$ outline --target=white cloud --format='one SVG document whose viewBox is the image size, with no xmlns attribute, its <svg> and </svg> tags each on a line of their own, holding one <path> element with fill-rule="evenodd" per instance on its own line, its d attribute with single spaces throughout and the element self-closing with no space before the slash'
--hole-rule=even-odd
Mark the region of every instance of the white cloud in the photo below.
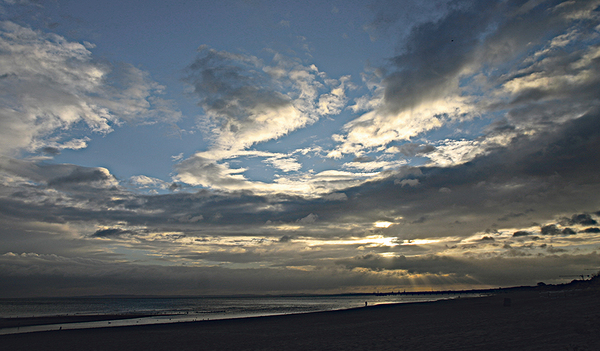
<svg viewBox="0 0 600 351">
<path fill-rule="evenodd" d="M 294 60 L 275 53 L 271 64 L 265 64 L 257 57 L 207 49 L 202 47 L 200 56 L 188 69 L 187 82 L 191 84 L 194 92 L 200 99 L 200 104 L 207 118 L 204 123 L 208 124 L 213 141 L 212 147 L 181 162 L 176 168 L 178 172 L 175 179 L 189 184 L 224 190 L 249 190 L 262 192 L 284 191 L 285 178 L 280 178 L 271 183 L 249 181 L 244 177 L 245 168 L 231 169 L 229 163 L 240 157 L 265 157 L 264 162 L 284 172 L 298 172 L 303 166 L 293 155 L 297 153 L 306 154 L 308 149 L 294 151 L 288 154 L 255 151 L 250 149 L 253 145 L 280 138 L 291 132 L 315 123 L 322 116 L 340 113 L 346 102 L 345 90 L 353 87 L 347 76 L 337 80 L 328 78 L 313 65 L 305 66 Z M 302 194 L 311 187 L 292 182 L 295 189 L 303 188 Z"/>
<path fill-rule="evenodd" d="M 192 85 L 193 91 L 200 99 L 200 105 L 206 114 L 214 140 L 214 148 L 234 152 L 246 149 L 256 144 L 281 137 L 290 132 L 314 123 L 323 115 L 339 113 L 345 102 L 345 88 L 347 77 L 342 78 L 329 92 L 321 92 L 331 81 L 324 82 L 323 76 L 314 65 L 304 66 L 294 60 L 275 54 L 272 64 L 268 65 L 256 57 L 202 48 L 201 55 L 188 69 L 186 81 Z"/>
<path fill-rule="evenodd" d="M 310 224 L 314 224 L 317 220 L 318 219 L 318 215 L 311 213 L 305 217 L 298 220 L 297 222 L 304 225 Z"/>
<path fill-rule="evenodd" d="M 309 197 L 316 197 L 352 186 L 360 185 L 366 181 L 379 177 L 379 172 L 357 172 L 330 170 L 315 173 L 311 170 L 300 172 L 301 164 L 294 159 L 292 154 L 282 154 L 250 150 L 234 152 L 224 150 L 211 150 L 204 152 L 200 152 L 176 165 L 177 175 L 173 177 L 175 181 L 186 183 L 195 186 L 200 186 L 227 191 L 248 190 L 260 194 L 286 193 Z M 271 182 L 254 181 L 245 177 L 246 168 L 231 168 L 231 162 L 240 157 L 265 157 L 264 161 L 289 174 L 283 175 L 275 175 L 275 179 Z M 308 150 L 297 150 L 297 153 L 303 153 Z"/>
<path fill-rule="evenodd" d="M 403 179 L 401 180 L 395 180 L 394 184 L 400 184 L 403 188 L 406 184 L 407 185 L 411 187 L 414 187 L 420 184 L 418 179 Z"/>
<path fill-rule="evenodd" d="M 380 170 L 386 170 L 395 169 L 401 166 L 406 164 L 406 160 L 389 160 L 380 159 L 364 162 L 349 162 L 344 164 L 343 167 L 346 168 L 359 170 L 365 172 L 372 172 Z"/>
<path fill-rule="evenodd" d="M 179 117 L 178 113 L 167 108 L 168 103 L 155 96 L 163 88 L 148 78 L 148 74 L 130 65 L 123 64 L 115 67 L 94 60 L 92 54 L 84 44 L 69 41 L 59 35 L 37 31 L 5 21 L 0 23 L 0 131 L 0 154 L 10 154 L 20 149 L 34 150 L 46 146 L 60 149 L 85 147 L 85 139 L 61 142 L 61 136 L 77 123 L 83 122 L 93 131 L 99 133 L 110 133 L 113 125 L 122 121 L 144 121 Z M 118 81 L 122 89 L 113 88 L 105 82 L 109 76 Z M 54 133 L 59 133 L 49 138 Z"/>
<path fill-rule="evenodd" d="M 340 158 L 345 154 L 352 154 L 359 155 L 374 150 L 383 150 L 390 143 L 396 141 L 407 141 L 425 132 L 438 128 L 451 121 L 462 119 L 474 109 L 467 104 L 468 99 L 453 94 L 440 99 L 431 101 L 408 110 L 403 110 L 397 113 L 387 112 L 382 100 L 377 108 L 364 114 L 356 119 L 346 124 L 343 129 L 345 133 L 332 136 L 339 144 L 335 149 L 329 152 L 328 157 Z"/>
<path fill-rule="evenodd" d="M 300 163 L 294 158 L 283 155 L 279 156 L 270 157 L 264 161 L 268 163 L 272 165 L 272 166 L 285 172 L 297 171 L 302 168 L 302 164 Z"/>
<path fill-rule="evenodd" d="M 445 139 L 436 143 L 436 150 L 426 155 L 430 160 L 430 165 L 441 166 L 443 167 L 461 164 L 469 161 L 480 155 L 485 154 L 485 146 L 480 140 L 457 140 Z"/>
<path fill-rule="evenodd" d="M 218 163 L 213 159 L 204 158 L 200 153 L 194 156 L 185 160 L 178 164 L 176 168 L 178 173 L 175 177 L 176 180 L 189 184 L 220 189 L 227 188 L 225 189 L 240 190 L 249 187 L 250 184 L 242 174 L 246 169 L 230 169 L 228 163 Z"/>
<path fill-rule="evenodd" d="M 163 190 L 167 190 L 171 187 L 171 183 L 166 182 L 160 179 L 155 178 L 142 175 L 136 175 L 138 176 L 133 176 L 129 178 L 129 183 L 134 186 L 138 189 L 142 190 L 149 190 L 154 193 L 157 189 Z"/>
</svg>

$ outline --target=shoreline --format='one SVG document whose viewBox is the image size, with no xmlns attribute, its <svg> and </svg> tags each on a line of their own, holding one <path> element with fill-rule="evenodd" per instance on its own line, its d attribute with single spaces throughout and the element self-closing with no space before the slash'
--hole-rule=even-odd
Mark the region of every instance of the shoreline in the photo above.
<svg viewBox="0 0 600 351">
<path fill-rule="evenodd" d="M 133 313 L 113 314 L 63 315 L 32 317 L 18 317 L 0 318 L 0 335 L 20 334 L 50 331 L 57 331 L 79 329 L 90 329 L 169 324 L 180 323 L 187 323 L 254 318 L 273 317 L 291 315 L 342 311 L 360 309 L 367 307 L 386 306 L 432 302 L 461 298 L 457 295 L 453 297 L 442 297 L 432 300 L 379 303 L 363 306 L 348 307 L 344 308 L 310 311 L 279 313 L 254 313 L 250 312 L 229 314 L 210 313 L 202 314 L 164 313 L 144 314 Z M 483 297 L 484 295 L 468 296 L 462 298 L 472 298 Z"/>
<path fill-rule="evenodd" d="M 247 350 L 301 350 L 316 349 L 349 350 L 373 349 L 382 350 L 511 350 L 594 350 L 600 343 L 600 293 L 595 291 L 578 291 L 568 295 L 542 294 L 538 291 L 501 293 L 493 296 L 395 304 L 386 304 L 341 310 L 260 317 L 104 328 L 68 330 L 2 335 L 0 343 L 10 350 L 56 350 L 77 349 L 100 350 Z"/>
<path fill-rule="evenodd" d="M 363 299 L 352 304 L 332 308 L 329 306 L 323 309 L 309 309 L 292 312 L 288 311 L 284 312 L 250 311 L 231 312 L 218 310 L 214 311 L 153 311 L 100 313 L 68 313 L 52 315 L 0 317 L 0 335 L 46 331 L 95 328 L 157 324 L 183 323 L 197 321 L 249 318 L 333 311 L 359 308 L 363 308 Z M 388 300 L 384 299 L 374 300 L 368 300 L 368 307 L 385 304 L 400 304 L 426 302 L 458 298 L 466 298 L 486 296 L 480 292 L 460 292 L 437 294 L 424 299 Z M 387 296 L 389 294 L 365 294 L 364 298 Z M 324 295 L 317 295 L 315 297 L 320 298 Z M 328 296 L 324 297 L 335 297 L 336 295 Z M 132 298 L 128 296 L 123 298 Z"/>
</svg>

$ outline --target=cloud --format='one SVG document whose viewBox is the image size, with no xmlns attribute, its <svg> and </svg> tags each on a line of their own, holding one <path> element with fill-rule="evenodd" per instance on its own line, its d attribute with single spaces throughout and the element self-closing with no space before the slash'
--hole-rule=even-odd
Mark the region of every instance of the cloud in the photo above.
<svg viewBox="0 0 600 351">
<path fill-rule="evenodd" d="M 319 217 L 315 214 L 311 213 L 305 217 L 298 220 L 297 222 L 304 225 L 308 224 L 312 224 L 316 222 L 318 218 Z"/>
<path fill-rule="evenodd" d="M 524 231 L 517 231 L 513 233 L 513 237 L 518 237 L 527 236 L 531 234 L 530 232 Z"/>
<path fill-rule="evenodd" d="M 33 151 L 47 147 L 58 149 L 78 149 L 86 147 L 87 138 L 69 138 L 67 131 L 79 123 L 85 124 L 91 131 L 102 134 L 111 132 L 114 125 L 124 121 L 176 120 L 180 114 L 169 107 L 169 103 L 156 95 L 164 88 L 149 79 L 147 73 L 130 65 L 122 64 L 114 66 L 94 59 L 93 55 L 84 44 L 69 41 L 62 36 L 33 30 L 8 21 L 2 21 L 0 25 L 0 91 L 2 95 L 0 113 L 0 154 L 9 155 L 22 149 Z"/>
<path fill-rule="evenodd" d="M 118 228 L 111 228 L 109 229 L 97 230 L 96 232 L 91 235 L 91 237 L 102 238 L 108 238 L 121 236 L 126 235 L 130 235 L 134 233 L 131 231 L 125 230 Z"/>
<path fill-rule="evenodd" d="M 60 150 L 59 149 L 54 147 L 48 147 L 50 146 L 42 148 L 41 152 L 44 154 L 51 155 L 56 155 L 60 154 Z"/>
<path fill-rule="evenodd" d="M 172 156 L 171 157 L 172 160 L 175 161 L 179 161 L 183 159 L 183 153 L 180 153 L 180 154 Z"/>
<path fill-rule="evenodd" d="M 279 239 L 279 243 L 280 242 L 284 243 L 292 241 L 293 238 L 289 236 L 285 235 L 283 236 Z"/>
<path fill-rule="evenodd" d="M 100 167 L 83 167 L 66 164 L 62 165 L 40 164 L 34 161 L 27 161 L 14 159 L 0 156 L 0 170 L 11 177 L 8 185 L 19 185 L 20 181 L 25 182 L 35 182 L 39 184 L 45 184 L 52 188 L 65 189 L 82 185 L 102 187 L 107 188 L 115 186 L 119 183 L 107 169 Z"/>
<path fill-rule="evenodd" d="M 63 185 L 90 183 L 100 182 L 103 183 L 112 181 L 114 179 L 107 170 L 103 168 L 89 169 L 80 168 L 76 168 L 69 174 L 64 176 L 58 177 L 51 179 L 47 182 L 48 185 L 54 187 L 59 187 Z"/>
<path fill-rule="evenodd" d="M 389 152 L 398 152 L 408 157 L 411 157 L 419 155 L 426 154 L 430 153 L 436 150 L 435 146 L 428 144 L 406 143 L 398 147 L 393 147 L 387 150 Z"/>
<path fill-rule="evenodd" d="M 419 184 L 419 180 L 417 179 L 403 179 L 399 181 L 398 180 L 394 182 L 398 184 L 399 184 L 403 187 L 406 185 L 413 187 L 418 185 Z"/>
<path fill-rule="evenodd" d="M 332 170 L 327 170 L 317 173 L 310 170 L 306 172 L 301 172 L 287 176 L 276 176 L 273 182 L 254 181 L 244 176 L 248 168 L 232 168 L 227 160 L 234 160 L 239 157 L 265 157 L 265 162 L 285 172 L 299 171 L 302 165 L 296 161 L 293 154 L 281 154 L 249 150 L 236 152 L 233 156 L 229 151 L 210 150 L 205 152 L 200 152 L 189 158 L 182 161 L 175 166 L 177 173 L 174 179 L 183 183 L 225 191 L 251 191 L 259 195 L 283 193 L 304 196 L 312 198 L 351 186 L 360 184 L 378 176 L 369 163 L 360 168 L 365 172 L 355 172 Z M 375 169 L 390 166 L 390 161 L 375 164 Z"/>
<path fill-rule="evenodd" d="M 93 294 L 231 294 L 241 290 L 250 293 L 263 293 L 267 292 L 282 293 L 319 291 L 326 292 L 342 292 L 347 288 L 369 290 L 376 286 L 391 284 L 399 281 L 395 278 L 331 267 L 316 271 L 282 268 L 259 268 L 240 270 L 217 267 L 201 267 L 119 264 L 105 262 L 101 260 L 77 257 L 73 258 L 32 253 L 17 254 L 10 252 L 0 256 L 0 276 L 10 289 L 2 291 L 2 297 L 19 296 L 38 296 L 39 291 L 44 291 L 46 296 L 79 296 Z M 260 286 L 255 285 L 257 280 L 262 282 Z"/>
<path fill-rule="evenodd" d="M 258 143 L 278 138 L 292 131 L 314 123 L 321 115 L 338 114 L 345 101 L 344 86 L 346 80 L 321 82 L 323 74 L 314 66 L 304 66 L 295 61 L 276 54 L 271 65 L 265 64 L 257 57 L 220 51 L 201 47 L 199 57 L 188 67 L 185 81 L 191 85 L 193 94 L 199 98 L 199 104 L 203 109 L 212 126 L 212 132 L 215 138 L 215 147 L 225 149 L 242 150 Z M 328 83 L 335 85 L 330 93 L 323 95 L 319 93 Z"/>
<path fill-rule="evenodd" d="M 379 179 L 350 186 L 346 182 L 351 175 L 343 172 L 328 172 L 314 177 L 344 183 L 344 201 L 279 195 L 254 195 L 247 192 L 227 193 L 203 190 L 193 193 L 177 193 L 161 195 L 139 195 L 118 187 L 99 187 L 90 192 L 79 186 L 105 180 L 96 170 L 64 165 L 41 166 L 31 162 L 6 159 L 1 170 L 15 179 L 3 188 L 1 224 L 10 223 L 22 240 L 3 240 L 4 251 L 29 252 L 31 247 L 72 255 L 78 251 L 90 252 L 89 258 L 56 259 L 49 256 L 3 256 L 2 277 L 17 290 L 34 279 L 41 287 L 50 288 L 60 282 L 72 289 L 85 284 L 85 290 L 115 293 L 146 291 L 162 292 L 160 283 L 169 278 L 174 290 L 190 293 L 230 292 L 243 288 L 252 288 L 251 280 L 239 279 L 245 274 L 269 283 L 256 289 L 263 291 L 293 291 L 288 289 L 330 291 L 352 287 L 369 291 L 374 286 L 411 286 L 420 277 L 428 277 L 435 286 L 492 286 L 534 283 L 541 280 L 553 282 L 560 273 L 587 267 L 596 259 L 597 231 L 587 229 L 587 224 L 597 220 L 597 186 L 593 181 L 599 165 L 590 155 L 598 149 L 600 117 L 591 114 L 566 122 L 555 130 L 513 140 L 504 148 L 495 149 L 468 162 L 447 167 L 432 166 L 406 167 Z M 553 224 L 557 231 L 554 235 L 532 235 L 541 229 L 531 222 Z M 550 221 L 555 218 L 573 221 L 569 228 L 578 235 L 566 231 L 564 226 Z M 404 179 L 416 179 L 420 184 L 415 187 L 393 184 Z M 69 238 L 70 248 L 61 247 L 65 240 L 49 239 L 58 233 Z M 210 281 L 211 289 L 199 284 L 189 289 L 189 281 Z M 499 216 L 506 213 L 523 214 L 507 216 L 501 227 L 495 224 Z M 137 282 L 136 289 L 130 290 L 119 281 Z M 28 224 L 33 217 L 42 222 L 37 229 Z M 373 228 L 376 222 L 394 223 L 386 228 Z M 62 179 L 51 189 L 45 188 L 51 179 Z M 97 275 L 93 283 L 83 283 L 91 272 Z M 118 265 L 107 262 L 108 258 L 127 261 Z M 22 268 L 37 263 L 35 273 Z M 439 192 L 444 186 L 452 188 L 452 192 Z M 182 264 L 192 264 L 198 267 L 173 267 Z M 3 239 L 13 234 L 1 232 Z M 256 269 L 257 264 L 270 268 Z"/>
<path fill-rule="evenodd" d="M 158 190 L 168 190 L 175 191 L 179 186 L 175 183 L 169 183 L 157 178 L 150 177 L 143 175 L 136 176 L 129 177 L 129 183 L 139 190 L 147 190 L 154 194 Z"/>
<path fill-rule="evenodd" d="M 346 201 L 348 198 L 346 194 L 344 193 L 330 193 L 332 194 L 328 194 L 322 197 L 322 199 L 329 201 Z"/>
<path fill-rule="evenodd" d="M 573 255 L 561 254 L 562 261 L 551 256 L 532 259 L 528 257 L 496 258 L 485 260 L 431 256 L 386 258 L 376 255 L 367 255 L 346 260 L 338 260 L 335 265 L 309 271 L 291 268 L 274 268 L 230 269 L 216 266 L 208 267 L 145 265 L 126 263 L 112 263 L 97 259 L 32 253 L 18 253 L 8 252 L 0 256 L 0 275 L 7 288 L 2 290 L 2 297 L 22 296 L 27 297 L 39 296 L 40 291 L 47 296 L 79 296 L 93 294 L 183 294 L 230 294 L 241 290 L 250 293 L 282 293 L 319 291 L 328 293 L 345 291 L 370 292 L 377 287 L 392 288 L 418 286 L 419 279 L 428 279 L 431 285 L 440 288 L 449 287 L 463 287 L 477 285 L 488 287 L 506 286 L 507 281 L 520 285 L 534 285 L 537 281 L 556 282 L 556 274 L 570 274 L 575 269 L 588 267 L 598 260 L 598 254 Z M 529 270 L 519 269 L 525 265 Z"/>
<path fill-rule="evenodd" d="M 496 225 L 500 213 L 523 213 L 523 216 L 505 216 L 502 224 L 524 226 L 536 221 L 547 222 L 566 208 L 590 211 L 595 209 L 595 200 L 581 193 L 582 187 L 590 191 L 596 188 L 594 176 L 599 166 L 595 156 L 600 138 L 594 130 L 600 119 L 596 111 L 587 115 L 565 123 L 551 132 L 537 134 L 516 139 L 504 147 L 491 150 L 485 154 L 477 156 L 469 162 L 444 167 L 434 166 L 420 167 L 416 175 L 385 178 L 344 191 L 350 200 L 360 193 L 361 207 L 375 212 L 389 210 L 401 199 L 402 209 L 397 209 L 393 212 L 411 222 L 425 216 L 429 218 L 416 233 L 436 233 L 444 226 L 443 235 L 462 235 Z M 399 187 L 394 190 L 391 184 L 401 184 L 403 179 L 414 179 L 419 181 L 419 187 Z M 563 199 L 558 202 L 551 201 L 557 197 Z M 364 210 L 364 216 L 370 211 Z"/>
<path fill-rule="evenodd" d="M 5 214 L 25 221 L 31 218 L 40 218 L 51 223 L 100 223 L 108 227 L 121 223 L 131 226 L 159 227 L 166 230 L 199 233 L 195 223 L 202 222 L 204 230 L 217 234 L 242 233 L 281 237 L 291 228 L 262 227 L 266 221 L 289 224 L 312 213 L 319 215 L 314 227 L 302 229 L 305 235 L 346 237 L 365 235 L 375 222 L 384 220 L 396 224 L 385 230 L 401 237 L 466 236 L 501 223 L 506 228 L 514 227 L 510 235 L 533 222 L 548 223 L 554 218 L 564 218 L 565 208 L 572 208 L 576 215 L 567 217 L 572 230 L 582 231 L 597 219 L 590 214 L 597 209 L 597 202 L 587 194 L 594 194 L 597 189 L 594 180 L 600 166 L 593 156 L 600 146 L 598 113 L 593 113 L 565 123 L 555 130 L 514 140 L 504 148 L 495 149 L 468 162 L 448 167 L 429 166 L 405 167 L 379 175 L 365 174 L 366 181 L 357 181 L 355 173 L 340 171 L 324 171 L 291 181 L 283 179 L 276 183 L 279 191 L 259 194 L 260 186 L 210 162 L 204 162 L 205 175 L 216 177 L 205 181 L 214 184 L 225 181 L 224 190 L 239 187 L 238 192 L 199 191 L 192 193 L 181 192 L 161 195 L 141 195 L 127 191 L 105 169 L 80 167 L 71 165 L 39 165 L 34 162 L 2 158 L 0 164 L 4 189 L 2 204 Z M 140 176 L 135 178 L 141 186 L 155 184 L 154 178 Z M 314 197 L 298 197 L 304 193 L 322 194 Z M 335 187 L 341 192 L 331 192 Z M 428 220 L 419 222 L 420 217 Z M 93 233 L 97 228 L 86 232 Z"/>
<path fill-rule="evenodd" d="M 278 155 L 269 158 L 264 162 L 271 164 L 272 166 L 285 172 L 297 171 L 301 169 L 302 165 L 294 158 L 283 155 Z"/>
<path fill-rule="evenodd" d="M 242 174 L 246 169 L 230 169 L 226 163 L 218 163 L 214 160 L 205 158 L 199 155 L 196 155 L 181 162 L 177 165 L 178 174 L 176 178 L 179 181 L 190 184 L 216 188 L 244 188 L 248 182 Z"/>
<path fill-rule="evenodd" d="M 398 40 L 402 43 L 406 42 L 406 38 L 414 27 L 426 22 L 435 22 L 441 19 L 448 12 L 449 4 L 454 3 L 448 0 L 432 2 L 426 2 L 415 0 L 404 0 L 399 7 L 397 2 L 391 0 L 379 0 L 371 2 L 371 9 L 374 13 L 374 19 L 362 27 L 369 35 L 372 41 L 378 41 L 393 35 L 398 36 Z"/>
<path fill-rule="evenodd" d="M 284 172 L 297 172 L 303 167 L 293 155 L 304 150 L 294 150 L 288 153 L 272 153 L 255 151 L 250 148 L 260 143 L 280 138 L 291 132 L 311 125 L 324 116 L 339 114 L 346 103 L 345 90 L 352 87 L 348 77 L 343 77 L 338 80 L 328 78 L 313 65 L 305 66 L 294 60 L 275 53 L 271 62 L 267 64 L 257 57 L 209 49 L 203 46 L 198 57 L 188 68 L 185 80 L 191 87 L 191 94 L 197 98 L 205 114 L 201 122 L 208 126 L 214 144 L 208 151 L 199 152 L 178 164 L 176 179 L 185 183 L 217 189 L 258 191 L 262 193 L 283 191 L 278 178 L 275 182 L 251 182 L 244 176 L 246 168 L 231 169 L 230 162 L 243 157 L 265 157 L 264 162 Z"/>
<path fill-rule="evenodd" d="M 552 224 L 544 226 L 543 225 L 540 229 L 541 234 L 546 235 L 553 235 L 560 234 L 561 232 L 557 227 L 556 225 Z"/>
<path fill-rule="evenodd" d="M 480 33 L 485 31 L 492 23 L 490 19 L 495 10 L 491 5 L 482 3 L 474 3 L 470 6 L 461 6 L 445 13 L 442 19 L 417 25 L 413 27 L 406 40 L 403 53 L 392 59 L 392 65 L 379 84 L 375 97 L 375 108 L 344 126 L 345 134 L 335 136 L 335 140 L 342 144 L 337 149 L 330 153 L 330 157 L 339 157 L 346 153 L 359 153 L 363 150 L 384 146 L 394 141 L 409 140 L 424 132 L 438 128 L 452 120 L 464 118 L 472 109 L 469 105 L 469 98 L 462 95 L 460 90 L 459 78 L 471 70 L 476 57 L 475 53 L 480 41 Z"/>
<path fill-rule="evenodd" d="M 395 12 L 390 4 L 379 2 L 377 26 L 384 28 L 404 25 L 408 32 L 400 36 L 399 53 L 390 60 L 390 65 L 373 70 L 368 80 L 373 88 L 371 97 L 366 96 L 357 100 L 355 111 L 365 108 L 367 112 L 345 125 L 342 133 L 333 137 L 338 144 L 327 156 L 340 159 L 344 154 L 361 155 L 386 150 L 396 153 L 401 149 L 393 144 L 412 140 L 429 132 L 476 118 L 496 119 L 501 111 L 506 115 L 504 130 L 491 128 L 488 133 L 474 140 L 456 140 L 455 136 L 421 153 L 438 165 L 447 165 L 468 161 L 492 148 L 506 145 L 509 140 L 520 135 L 537 132 L 580 116 L 593 107 L 598 86 L 596 68 L 591 62 L 597 53 L 595 27 L 597 20 L 593 11 L 599 2 L 574 1 L 559 6 L 555 3 L 531 3 L 527 6 L 509 2 L 466 1 L 439 3 L 437 9 L 413 20 L 401 19 L 403 15 Z M 407 149 L 412 143 L 406 143 L 404 154 L 409 157 L 416 151 Z M 422 9 L 420 5 L 408 4 L 413 7 Z"/>
<path fill-rule="evenodd" d="M 590 263 L 597 258 L 597 253 L 581 255 L 561 255 L 562 260 L 556 260 L 556 257 L 548 256 L 536 258 L 524 257 L 498 257 L 486 259 L 463 258 L 443 256 L 421 256 L 411 257 L 401 256 L 393 258 L 387 258 L 376 255 L 358 256 L 350 260 L 337 261 L 347 267 L 361 267 L 370 270 L 404 271 L 408 275 L 414 274 L 439 279 L 443 282 L 445 277 L 450 281 L 461 281 L 473 284 L 478 281 L 485 282 L 491 286 L 505 286 L 506 277 L 510 276 L 517 286 L 520 283 L 530 285 L 535 284 L 533 277 L 537 277 L 538 281 L 557 281 L 557 273 L 568 274 L 574 269 L 583 269 L 584 265 Z M 527 265 L 528 270 L 519 269 L 519 265 Z"/>
<path fill-rule="evenodd" d="M 570 218 L 562 218 L 560 222 L 564 225 L 583 225 L 588 226 L 592 225 L 596 225 L 599 223 L 589 214 L 575 214 Z"/>
</svg>

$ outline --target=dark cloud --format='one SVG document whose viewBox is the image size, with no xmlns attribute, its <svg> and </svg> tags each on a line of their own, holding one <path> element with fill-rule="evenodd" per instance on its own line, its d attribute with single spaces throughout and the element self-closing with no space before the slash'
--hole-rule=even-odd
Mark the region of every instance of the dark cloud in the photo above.
<svg viewBox="0 0 600 351">
<path fill-rule="evenodd" d="M 498 221 L 506 221 L 512 218 L 515 218 L 525 216 L 529 213 L 534 211 L 533 209 L 529 209 L 525 211 L 518 213 L 511 212 L 500 218 L 498 218 Z"/>
<path fill-rule="evenodd" d="M 422 216 L 417 219 L 411 222 L 413 224 L 418 224 L 423 223 L 427 221 L 427 217 L 426 216 Z"/>
<path fill-rule="evenodd" d="M 402 53 L 392 59 L 395 70 L 384 79 L 386 107 L 393 113 L 409 109 L 429 100 L 433 100 L 445 96 L 449 90 L 455 90 L 457 85 L 456 79 L 468 65 L 474 63 L 477 57 L 476 51 L 482 43 L 483 34 L 498 23 L 497 13 L 507 13 L 499 10 L 502 6 L 502 2 L 476 1 L 466 1 L 450 5 L 448 10 L 441 19 L 415 26 L 407 37 Z"/>
<path fill-rule="evenodd" d="M 100 182 L 109 180 L 113 177 L 103 170 L 97 169 L 76 168 L 68 175 L 51 179 L 47 182 L 49 186 L 59 186 L 73 184 Z"/>
<path fill-rule="evenodd" d="M 259 70 L 259 63 L 257 58 L 217 51 L 213 49 L 201 48 L 200 55 L 187 69 L 188 75 L 184 80 L 194 86 L 194 92 L 200 99 L 200 104 L 207 113 L 213 113 L 223 119 L 222 128 L 226 128 L 235 133 L 240 126 L 234 121 L 243 121 L 259 110 L 270 109 L 275 110 L 281 107 L 290 105 L 291 101 L 288 97 L 274 90 L 272 86 L 272 82 L 268 74 Z"/>
<path fill-rule="evenodd" d="M 505 101 L 496 102 L 489 106 L 489 110 L 505 110 L 506 120 L 494 123 L 490 128 L 496 128 L 495 132 L 507 135 L 525 130 L 546 130 L 554 128 L 565 120 L 585 113 L 597 104 L 600 81 L 598 77 L 598 65 L 587 58 L 597 45 L 593 28 L 597 26 L 597 18 L 592 14 L 597 4 L 587 1 L 545 1 L 532 8 L 524 5 L 516 12 L 516 16 L 503 23 L 487 41 L 484 51 L 486 53 L 485 60 L 491 63 L 499 62 L 519 52 L 528 54 L 531 58 L 520 63 L 519 68 L 510 72 L 496 73 L 490 72 L 489 81 L 490 86 L 505 86 L 511 93 L 509 102 Z M 545 45 L 539 45 L 549 40 Z"/>
<path fill-rule="evenodd" d="M 408 157 L 412 157 L 418 155 L 426 154 L 434 151 L 437 149 L 432 145 L 428 144 L 406 143 L 402 145 L 401 145 L 399 149 L 402 154 Z"/>
<path fill-rule="evenodd" d="M 589 227 L 591 228 L 587 228 L 582 231 L 584 233 L 600 233 L 600 228 L 594 227 Z"/>
<path fill-rule="evenodd" d="M 566 225 L 580 225 L 589 226 L 598 224 L 599 223 L 590 216 L 592 215 L 586 214 L 575 214 L 570 218 L 564 218 L 560 220 L 561 224 Z"/>
<path fill-rule="evenodd" d="M 513 233 L 513 237 L 518 237 L 527 236 L 531 234 L 530 232 L 524 231 L 518 231 Z"/>
<path fill-rule="evenodd" d="M 373 271 L 402 270 L 408 273 L 441 275 L 449 274 L 455 279 L 463 279 L 469 276 L 492 285 L 504 285 L 510 275 L 511 281 L 524 283 L 530 281 L 531 277 L 536 276 L 541 280 L 550 281 L 556 281 L 559 274 L 570 274 L 575 267 L 583 269 L 584 265 L 591 263 L 599 256 L 595 253 L 584 255 L 566 255 L 562 257 L 565 261 L 557 260 L 555 256 L 532 258 L 530 256 L 524 257 L 515 250 L 513 256 L 484 259 L 471 257 L 465 258 L 442 256 L 431 256 L 425 255 L 413 257 L 402 256 L 394 258 L 388 258 L 377 255 L 356 256 L 355 258 L 337 261 L 348 268 L 362 267 Z M 520 265 L 528 266 L 527 270 L 521 269 Z M 559 252 L 558 249 L 552 248 L 552 252 Z M 525 284 L 536 284 L 533 282 Z"/>
<path fill-rule="evenodd" d="M 286 235 L 282 236 L 279 240 L 279 242 L 285 243 L 288 242 L 292 241 L 293 237 Z"/>
<path fill-rule="evenodd" d="M 45 147 L 40 150 L 40 151 L 45 154 L 48 155 L 53 155 L 53 156 L 61 154 L 60 153 L 60 149 L 53 147 Z"/>
<path fill-rule="evenodd" d="M 396 213 L 411 223 L 427 215 L 428 220 L 421 230 L 436 233 L 444 226 L 444 232 L 461 233 L 479 231 L 491 226 L 498 218 L 497 213 L 510 213 L 504 218 L 503 225 L 517 225 L 529 226 L 531 222 L 553 217 L 567 208 L 588 210 L 596 208 L 596 201 L 591 194 L 599 188 L 596 179 L 600 163 L 598 155 L 600 148 L 600 117 L 595 110 L 586 115 L 566 123 L 550 132 L 516 138 L 505 147 L 493 149 L 486 155 L 482 155 L 467 163 L 450 167 L 420 167 L 421 175 L 414 177 L 420 181 L 419 187 L 406 187 L 394 186 L 390 179 L 366 184 L 362 186 L 346 190 L 349 200 L 346 205 L 349 213 L 358 213 L 358 206 L 352 210 L 355 201 L 360 201 L 362 214 L 396 209 Z M 463 222 L 460 227 L 449 225 L 466 212 L 478 216 L 477 223 Z M 442 187 L 451 188 L 452 192 L 439 192 Z M 403 207 L 396 207 L 400 200 Z M 581 186 L 588 190 L 582 193 Z"/>
<path fill-rule="evenodd" d="M 597 20 L 593 13 L 597 4 L 587 1 L 564 2 L 559 0 L 539 2 L 521 0 L 507 1 L 472 1 L 436 2 L 438 9 L 425 16 L 423 21 L 408 21 L 409 34 L 401 36 L 401 45 L 388 66 L 377 70 L 383 78 L 384 105 L 376 111 L 383 116 L 394 116 L 403 111 L 412 111 L 422 105 L 446 105 L 448 100 L 458 101 L 464 98 L 468 106 L 450 107 L 434 116 L 438 121 L 427 119 L 413 129 L 415 134 L 483 114 L 484 118 L 495 117 L 488 134 L 480 141 L 487 141 L 524 135 L 533 131 L 551 130 L 565 121 L 584 114 L 597 105 L 600 83 L 597 64 L 592 59 L 597 42 L 596 32 Z M 385 26 L 397 22 L 404 15 L 398 13 L 390 3 L 378 2 L 376 25 Z M 350 130 L 346 144 L 353 142 L 357 148 L 361 143 Z M 361 135 L 368 130 L 357 123 L 357 133 Z M 373 120 L 372 130 L 384 129 Z M 388 143 L 389 139 L 383 138 L 380 143 Z M 413 150 L 405 150 L 407 155 L 413 154 Z M 373 138 L 378 137 L 378 132 L 373 132 Z"/>
<path fill-rule="evenodd" d="M 107 229 L 99 230 L 92 234 L 91 237 L 101 238 L 105 238 L 118 237 L 126 235 L 131 235 L 135 233 L 133 231 L 125 230 L 118 228 L 109 228 L 111 229 Z"/>
<path fill-rule="evenodd" d="M 549 224 L 551 225 L 542 226 L 540 229 L 540 233 L 544 235 L 553 235 L 560 234 L 561 232 L 561 230 L 554 224 Z"/>
</svg>

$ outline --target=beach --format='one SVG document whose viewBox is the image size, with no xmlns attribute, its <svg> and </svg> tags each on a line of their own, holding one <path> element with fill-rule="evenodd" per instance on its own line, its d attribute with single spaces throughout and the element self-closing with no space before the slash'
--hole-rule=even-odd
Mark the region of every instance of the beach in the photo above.
<svg viewBox="0 0 600 351">
<path fill-rule="evenodd" d="M 579 350 L 597 350 L 600 346 L 600 293 L 585 290 L 553 292 L 527 291 L 497 294 L 492 296 L 417 303 L 371 306 L 345 310 L 263 317 L 136 326 L 39 332 L 7 335 L 0 336 L 0 350 L 260 350 Z"/>
</svg>

